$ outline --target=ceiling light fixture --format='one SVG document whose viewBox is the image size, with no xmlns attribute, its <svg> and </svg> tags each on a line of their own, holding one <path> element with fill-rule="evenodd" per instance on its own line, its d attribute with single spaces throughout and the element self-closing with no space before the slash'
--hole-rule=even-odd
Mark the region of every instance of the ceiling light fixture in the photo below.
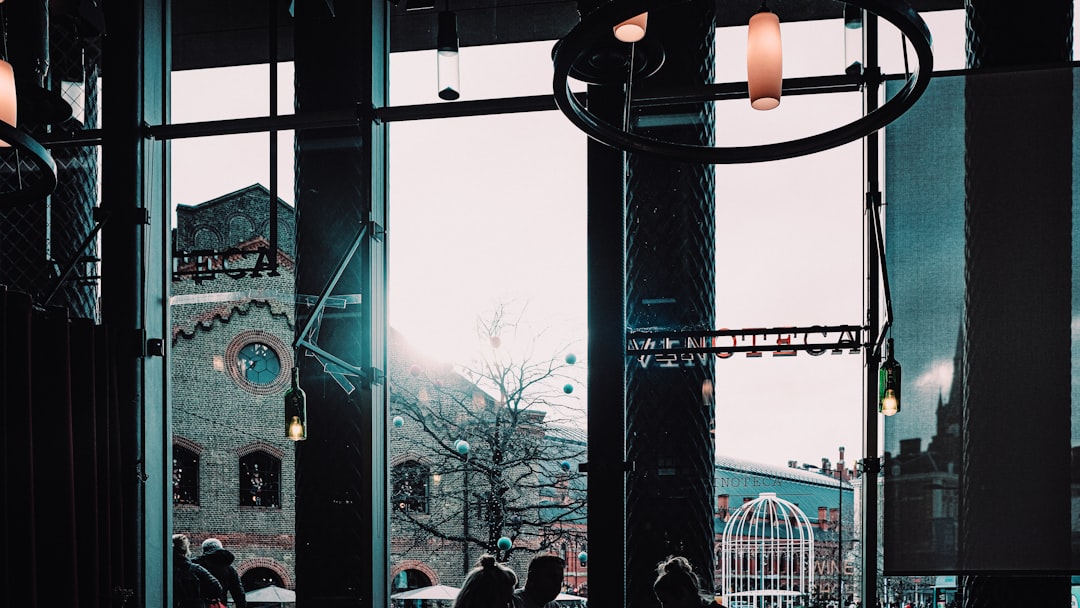
<svg viewBox="0 0 1080 608">
<path fill-rule="evenodd" d="M 747 43 L 747 78 L 750 102 L 753 108 L 759 110 L 770 110 L 779 106 L 782 89 L 782 49 L 779 17 L 769 10 L 763 0 L 759 11 L 749 20 Z"/>
<path fill-rule="evenodd" d="M 893 338 L 888 338 L 886 345 L 886 358 L 879 370 L 879 412 L 886 416 L 893 416 L 901 410 L 901 367 L 894 357 L 893 348 Z"/>
<path fill-rule="evenodd" d="M 35 166 L 34 177 L 24 180 L 21 172 L 17 179 L 18 188 L 11 191 L 0 192 L 0 208 L 7 208 L 42 200 L 53 192 L 56 185 L 56 165 L 50 154 L 34 139 L 16 128 L 17 120 L 17 94 L 13 69 L 8 56 L 6 20 L 3 9 L 3 0 L 0 0 L 0 71 L 0 148 L 13 147 L 16 155 L 15 164 L 17 172 L 21 167 L 21 159 L 26 158 Z M 19 153 L 26 152 L 25 157 Z"/>
<path fill-rule="evenodd" d="M 2 57 L 0 57 L 0 121 L 13 127 L 17 126 L 17 97 L 13 66 L 8 60 L 6 17 L 3 13 L 2 7 L 0 7 L 0 45 L 2 45 Z M 5 140 L 0 140 L 0 147 L 10 147 L 10 143 Z M 0 0 L 1 6 L 4 0 Z"/>
<path fill-rule="evenodd" d="M 647 25 L 648 13 L 646 12 L 637 15 L 625 20 L 614 26 L 613 31 L 616 38 L 622 42 L 631 43 L 637 42 L 643 39 L 647 30 Z"/>
<path fill-rule="evenodd" d="M 581 18 L 581 22 L 556 44 L 552 54 L 554 66 L 553 87 L 556 104 L 572 123 L 594 140 L 619 150 L 652 154 L 679 161 L 707 164 L 732 164 L 770 161 L 796 157 L 826 150 L 857 140 L 884 127 L 906 112 L 924 92 L 932 75 L 933 59 L 931 36 L 925 23 L 918 13 L 902 0 L 851 0 L 847 3 L 886 20 L 899 30 L 914 49 L 918 60 L 918 67 L 909 74 L 903 86 L 883 104 L 849 123 L 811 136 L 768 144 L 729 147 L 688 144 L 659 140 L 635 132 L 629 120 L 614 124 L 598 117 L 570 90 L 569 78 L 582 79 L 582 75 L 592 76 L 596 57 L 607 51 L 614 27 L 644 13 L 654 12 L 654 16 L 679 0 L 622 0 L 607 2 Z M 712 84 L 689 90 L 652 92 L 649 102 L 676 105 L 680 103 L 713 101 L 727 97 L 726 87 Z M 866 70 L 844 77 L 858 86 L 879 85 L 883 80 L 878 70 Z M 635 79 L 647 78 L 649 74 L 637 71 L 635 47 L 652 39 L 647 36 L 624 52 L 627 57 L 634 57 Z M 597 85 L 614 85 L 611 78 L 599 77 L 583 81 Z M 642 102 L 627 98 L 629 108 Z M 627 62 L 624 58 L 620 72 L 625 75 Z M 750 94 L 748 81 L 746 94 Z"/>
<path fill-rule="evenodd" d="M 445 10 L 438 13 L 437 48 L 438 96 L 444 100 L 457 100 L 460 96 L 459 45 L 456 13 Z"/>
<path fill-rule="evenodd" d="M 4 52 L 4 59 L 0 59 L 0 121 L 1 121 L 13 127 L 17 126 L 17 98 L 13 67 L 6 59 L 6 52 Z M 9 147 L 11 144 L 5 140 L 0 140 L 0 147 Z"/>
<path fill-rule="evenodd" d="M 286 438 L 293 441 L 300 441 L 307 439 L 306 393 L 299 385 L 299 368 L 294 366 L 291 370 L 291 385 L 284 395 Z"/>
</svg>

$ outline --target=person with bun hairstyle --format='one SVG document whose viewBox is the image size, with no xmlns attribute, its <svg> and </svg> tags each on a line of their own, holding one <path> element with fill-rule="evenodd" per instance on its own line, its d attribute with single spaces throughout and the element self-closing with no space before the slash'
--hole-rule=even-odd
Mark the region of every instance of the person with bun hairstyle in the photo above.
<svg viewBox="0 0 1080 608">
<path fill-rule="evenodd" d="M 173 560 L 173 608 L 204 608 L 209 605 L 210 601 L 223 598 L 223 588 L 217 579 L 207 570 L 190 560 L 190 542 L 187 536 L 183 534 L 172 534 Z"/>
<path fill-rule="evenodd" d="M 511 568 L 497 562 L 494 556 L 487 554 L 482 554 L 479 559 L 476 566 L 467 574 L 461 589 L 454 601 L 453 608 L 505 608 L 513 606 L 514 598 L 514 590 L 518 580 L 516 574 Z"/>
<path fill-rule="evenodd" d="M 654 593 L 664 608 L 682 608 L 723 607 L 716 599 L 703 594 L 698 576 L 694 572 L 688 559 L 681 556 L 671 556 L 657 564 L 657 577 L 653 585 Z"/>
</svg>

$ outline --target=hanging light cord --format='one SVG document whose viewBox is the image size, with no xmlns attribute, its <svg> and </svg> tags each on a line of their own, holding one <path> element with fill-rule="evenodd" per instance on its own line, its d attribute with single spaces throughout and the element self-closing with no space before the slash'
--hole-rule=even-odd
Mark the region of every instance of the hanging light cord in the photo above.
<svg viewBox="0 0 1080 608">
<path fill-rule="evenodd" d="M 630 127 L 630 108 L 632 96 L 632 91 L 635 55 L 636 43 L 630 43 L 630 47 L 626 88 L 623 112 L 623 131 L 629 131 Z"/>
<path fill-rule="evenodd" d="M 7 22 L 5 9 L 2 2 L 0 2 L 0 51 L 2 54 L 1 59 L 8 61 L 7 30 Z"/>
</svg>

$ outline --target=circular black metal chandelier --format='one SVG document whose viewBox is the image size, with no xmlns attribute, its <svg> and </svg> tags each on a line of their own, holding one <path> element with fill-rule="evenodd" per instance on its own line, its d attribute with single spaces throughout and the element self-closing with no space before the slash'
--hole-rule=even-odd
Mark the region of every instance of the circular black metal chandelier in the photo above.
<svg viewBox="0 0 1080 608">
<path fill-rule="evenodd" d="M 0 208 L 9 208 L 42 200 L 53 192 L 57 183 L 57 172 L 55 163 L 52 157 L 41 144 L 23 131 L 7 123 L 0 120 L 0 141 L 7 142 L 16 153 L 15 161 L 19 184 L 14 190 L 0 192 Z M 34 165 L 33 178 L 24 184 L 19 165 L 24 157 Z"/>
<path fill-rule="evenodd" d="M 923 18 L 903 0 L 848 0 L 845 3 L 865 10 L 893 24 L 912 45 L 919 63 L 902 86 L 889 100 L 848 124 L 807 137 L 763 145 L 717 147 L 664 141 L 633 132 L 628 121 L 620 126 L 601 119 L 570 91 L 569 78 L 576 78 L 592 84 L 614 84 L 609 76 L 606 82 L 598 74 L 602 69 L 594 69 L 598 56 L 608 65 L 616 61 L 612 56 L 612 43 L 622 45 L 626 49 L 619 59 L 624 73 L 628 71 L 635 77 L 644 78 L 658 71 L 663 61 L 662 49 L 650 48 L 642 27 L 635 38 L 640 38 L 640 42 L 616 42 L 613 32 L 617 26 L 629 22 L 652 10 L 660 10 L 673 4 L 670 0 L 613 0 L 584 15 L 579 23 L 553 48 L 554 78 L 553 78 L 554 100 L 559 108 L 581 130 L 597 141 L 622 151 L 643 152 L 685 162 L 720 165 L 781 160 L 823 151 L 863 138 L 891 123 L 911 108 L 926 89 L 932 74 L 933 54 L 931 36 Z M 679 96 L 670 99 L 671 103 L 715 100 L 704 84 L 699 92 L 680 89 Z M 862 85 L 881 75 L 861 76 Z M 632 57 L 633 70 L 626 70 L 627 56 Z M 627 104 L 632 105 L 631 90 L 627 87 Z"/>
</svg>

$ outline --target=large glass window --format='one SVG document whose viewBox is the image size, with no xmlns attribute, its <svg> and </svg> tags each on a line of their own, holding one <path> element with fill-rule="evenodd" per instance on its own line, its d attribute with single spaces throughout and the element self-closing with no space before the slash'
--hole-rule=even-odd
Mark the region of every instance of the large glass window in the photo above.
<svg viewBox="0 0 1080 608">
<path fill-rule="evenodd" d="M 586 588 L 585 478 L 577 471 L 585 450 L 586 365 L 586 139 L 557 112 L 528 113 L 394 122 L 390 125 L 389 322 L 390 459 L 425 454 L 391 469 L 389 489 L 393 509 L 391 568 L 399 589 L 443 582 L 456 584 L 481 551 L 499 552 L 503 535 L 531 551 L 548 550 L 571 556 L 576 567 L 574 588 Z M 254 387 L 279 385 L 292 362 L 277 342 L 253 341 L 232 353 L 219 342 L 225 324 L 292 342 L 294 235 L 292 133 L 284 130 L 272 141 L 268 133 L 182 138 L 173 141 L 173 196 L 177 209 L 177 268 L 235 270 L 246 261 L 228 248 L 257 251 L 270 243 L 269 205 L 278 205 L 279 276 L 179 273 L 174 284 L 175 400 L 180 427 L 221 427 L 219 403 L 196 396 L 232 372 Z M 829 598 L 858 586 L 857 462 L 862 456 L 863 353 L 858 348 L 824 352 L 741 353 L 715 358 L 715 414 L 717 543 L 727 521 L 766 486 L 799 506 L 822 541 L 813 567 L 826 575 L 817 590 Z M 716 168 L 716 329 L 861 324 L 865 316 L 863 150 L 858 142 L 828 152 L 786 161 Z M 778 112 L 753 112 L 745 100 L 716 102 L 717 143 L 748 146 L 807 136 L 849 122 L 863 111 L 861 93 L 787 96 Z M 262 116 L 271 112 L 269 66 L 261 63 L 237 68 L 187 70 L 174 75 L 174 123 Z M 461 40 L 461 94 L 465 101 L 551 93 L 551 41 L 478 47 Z M 850 66 L 852 37 L 839 20 L 785 24 L 785 78 L 839 74 Z M 390 56 L 391 105 L 444 104 L 438 98 L 435 50 L 399 52 Z M 295 470 L 291 454 L 280 459 L 274 495 L 263 490 L 275 457 L 257 451 L 242 458 L 236 487 L 242 505 L 282 506 L 288 519 Z M 275 392 L 250 390 L 227 408 L 244 437 L 282 446 Z M 962 11 L 925 14 L 934 35 L 938 70 L 962 67 Z M 745 26 L 718 31 L 716 82 L 745 80 Z M 885 26 L 880 45 L 885 73 L 904 71 L 904 50 Z M 278 108 L 291 108 L 291 63 L 278 66 Z M 510 557 L 515 569 L 524 572 L 525 552 Z M 181 525 L 204 526 L 206 521 L 180 519 Z"/>
<path fill-rule="evenodd" d="M 390 287 L 391 365 L 387 375 L 391 396 L 390 460 L 411 452 L 424 454 L 432 475 L 428 518 L 393 516 L 391 568 L 393 573 L 406 572 L 418 562 L 430 570 L 432 582 L 456 586 L 481 553 L 500 554 L 521 574 L 532 551 L 554 551 L 573 531 L 583 529 L 583 479 L 576 466 L 584 458 L 584 366 L 576 362 L 585 347 L 585 268 L 584 139 L 559 113 L 547 112 L 396 124 L 391 125 L 390 205 L 392 226 Z M 569 476 L 581 482 L 571 500 L 556 505 L 552 499 Z M 417 164 L 427 167 L 428 179 L 414 179 Z M 448 552 L 460 557 L 450 560 L 438 558 Z"/>
</svg>

